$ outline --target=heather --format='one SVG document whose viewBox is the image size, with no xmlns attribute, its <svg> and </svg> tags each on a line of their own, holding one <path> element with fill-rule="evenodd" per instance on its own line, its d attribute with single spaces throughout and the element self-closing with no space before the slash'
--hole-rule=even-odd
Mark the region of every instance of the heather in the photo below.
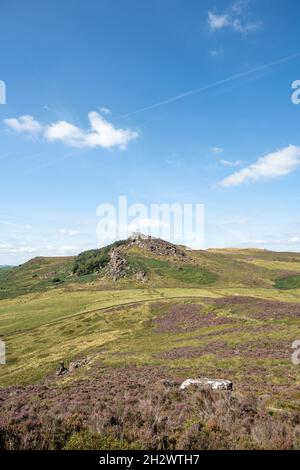
<svg viewBox="0 0 300 470">
<path fill-rule="evenodd" d="M 226 392 L 191 389 L 181 392 L 178 387 L 183 372 L 168 374 L 164 369 L 129 367 L 125 369 L 100 369 L 88 379 L 57 385 L 47 384 L 23 387 L 11 387 L 0 391 L 1 410 L 0 415 L 0 449 L 175 449 L 297 449 L 300 443 L 300 414 L 269 409 L 262 397 L 244 396 L 236 392 Z"/>
<path fill-rule="evenodd" d="M 300 273 L 299 255 L 251 250 L 221 250 L 193 251 L 156 239 L 140 239 L 82 253 L 76 258 L 36 258 L 18 267 L 0 271 L 0 324 L 1 338 L 6 344 L 6 364 L 0 366 L 0 448 L 5 449 L 148 449 L 294 449 L 299 447 L 299 366 L 292 362 L 292 343 L 299 338 L 300 305 L 298 289 L 276 289 L 276 280 Z M 233 384 L 233 391 L 204 390 L 191 387 L 182 392 L 178 387 L 187 379 L 200 377 L 230 380 Z M 56 375 L 57 365 L 64 361 L 63 374 Z M 78 262 L 78 271 L 73 269 Z"/>
</svg>

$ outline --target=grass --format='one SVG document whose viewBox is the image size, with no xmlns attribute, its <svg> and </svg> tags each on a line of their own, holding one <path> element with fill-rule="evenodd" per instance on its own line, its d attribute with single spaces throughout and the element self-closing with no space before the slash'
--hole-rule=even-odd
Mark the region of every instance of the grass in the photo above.
<svg viewBox="0 0 300 470">
<path fill-rule="evenodd" d="M 104 373 L 110 376 L 132 370 L 147 374 L 148 369 L 164 376 L 186 378 L 202 375 L 227 378 L 234 381 L 234 389 L 242 396 L 263 397 L 268 408 L 300 412 L 299 388 L 300 382 L 300 369 L 291 362 L 291 343 L 300 337 L 300 284 L 296 283 L 297 275 L 279 277 L 282 272 L 292 272 L 292 265 L 298 270 L 298 255 L 278 254 L 256 251 L 191 252 L 189 260 L 182 263 L 164 256 L 154 257 L 128 250 L 126 254 L 130 269 L 130 277 L 117 283 L 88 276 L 75 279 L 67 274 L 74 259 L 36 259 L 17 269 L 0 269 L 0 286 L 7 295 L 0 302 L 0 337 L 6 342 L 7 364 L 0 367 L 0 391 L 6 391 L 6 387 L 46 384 L 64 393 L 69 387 L 80 385 L 83 381 L 90 386 L 100 380 Z M 100 435 L 93 429 L 83 429 L 78 433 L 61 440 L 67 448 L 138 445 L 128 437 L 124 443 L 122 434 Z M 77 358 L 88 358 L 88 365 L 59 379 L 55 375 L 57 364 L 62 360 L 67 364 Z M 140 269 L 149 273 L 149 284 L 137 287 L 131 278 Z M 129 391 L 124 381 L 122 392 L 125 399 Z M 277 277 L 274 287 L 272 280 Z M 281 263 L 284 268 L 276 267 Z"/>
<path fill-rule="evenodd" d="M 275 281 L 284 277 L 286 273 L 295 274 L 299 273 L 300 257 L 296 254 L 283 254 L 266 252 L 259 250 L 228 250 L 186 251 L 184 258 L 168 255 L 159 255 L 137 247 L 128 246 L 127 242 L 123 242 L 117 246 L 129 263 L 129 270 L 125 278 L 119 280 L 117 284 L 106 275 L 106 270 L 101 268 L 108 262 L 108 248 L 85 252 L 76 257 L 36 258 L 18 267 L 0 269 L 0 299 L 13 299 L 22 295 L 53 291 L 58 289 L 75 290 L 86 290 L 99 289 L 104 290 L 142 287 L 140 283 L 135 276 L 138 271 L 144 271 L 148 274 L 144 285 L 150 288 L 175 287 L 191 287 L 212 286 L 228 288 L 272 288 Z"/>
<path fill-rule="evenodd" d="M 0 317 L 2 336 L 7 346 L 7 365 L 0 368 L 0 385 L 36 383 L 54 372 L 59 360 L 68 362 L 77 357 L 91 356 L 95 362 L 100 361 L 103 367 L 123 368 L 130 364 L 149 365 L 157 367 L 178 368 L 188 369 L 192 374 L 201 372 L 212 375 L 220 375 L 219 370 L 223 370 L 232 377 L 248 376 L 257 367 L 268 367 L 273 380 L 284 384 L 288 370 L 297 381 L 297 371 L 290 361 L 290 345 L 294 339 L 299 337 L 299 321 L 288 318 L 274 321 L 272 318 L 264 320 L 254 320 L 247 312 L 247 307 L 237 311 L 212 305 L 213 300 L 232 293 L 227 291 L 216 289 L 165 289 L 157 290 L 138 289 L 133 290 L 98 292 L 65 292 L 25 296 L 18 305 L 11 300 L 1 301 L 7 305 L 1 307 Z M 200 323 L 191 329 L 185 330 L 184 316 L 178 331 L 158 331 L 155 327 L 155 319 L 165 315 L 170 307 L 178 305 L 199 305 L 204 310 L 198 314 Z M 287 341 L 286 352 L 281 361 L 277 358 L 268 363 L 268 356 L 262 358 L 249 355 L 248 349 L 242 350 L 238 358 L 234 352 L 239 347 L 255 341 L 262 345 L 265 339 L 273 344 L 270 350 L 276 350 L 278 343 L 283 337 Z M 194 357 L 179 356 L 173 360 L 163 356 L 170 351 L 181 351 L 184 348 L 201 348 L 199 354 Z M 271 299 L 282 300 L 287 294 L 274 291 L 273 296 L 268 289 L 257 292 L 252 288 L 252 293 L 263 299 L 267 293 Z M 265 375 L 258 372 L 254 380 L 258 384 L 264 384 Z M 214 311 L 215 318 L 211 325 L 206 323 L 206 315 Z M 249 296 L 249 288 L 243 293 Z M 10 319 L 14 311 L 15 318 Z"/>
<path fill-rule="evenodd" d="M 296 289 L 300 289 L 300 275 L 291 275 L 276 280 L 275 285 L 276 288 L 278 289 L 287 290 Z"/>
<path fill-rule="evenodd" d="M 134 256 L 136 257 L 127 257 L 132 272 L 143 271 L 147 273 L 151 273 L 155 276 L 162 278 L 164 283 L 165 283 L 169 280 L 177 281 L 183 284 L 204 285 L 203 286 L 212 284 L 216 281 L 218 276 L 207 269 L 198 265 L 184 264 L 176 265 L 164 260 L 159 259 Z"/>
<path fill-rule="evenodd" d="M 58 279 L 62 282 L 68 280 L 71 272 L 71 268 L 73 264 L 73 257 L 63 257 L 41 258 L 36 258 L 20 266 L 14 268 L 0 269 L 0 299 L 13 298 L 31 292 L 40 292 L 48 289 L 52 289 L 57 286 L 57 282 L 52 282 Z"/>
</svg>

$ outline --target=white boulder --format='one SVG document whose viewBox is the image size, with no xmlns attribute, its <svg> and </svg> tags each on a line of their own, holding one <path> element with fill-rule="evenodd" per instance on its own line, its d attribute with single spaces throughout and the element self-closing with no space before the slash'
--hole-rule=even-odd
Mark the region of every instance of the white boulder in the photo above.
<svg viewBox="0 0 300 470">
<path fill-rule="evenodd" d="M 230 381 L 222 379 L 221 379 L 200 378 L 196 379 L 188 379 L 183 382 L 180 387 L 181 390 L 185 390 L 187 388 L 192 385 L 201 388 L 209 388 L 215 390 L 232 390 L 233 385 Z"/>
</svg>

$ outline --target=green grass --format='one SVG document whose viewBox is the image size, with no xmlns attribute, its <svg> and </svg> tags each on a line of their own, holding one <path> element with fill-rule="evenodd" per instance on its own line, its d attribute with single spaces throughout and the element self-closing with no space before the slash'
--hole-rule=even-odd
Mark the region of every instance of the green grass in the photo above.
<svg viewBox="0 0 300 470">
<path fill-rule="evenodd" d="M 186 284 L 201 285 L 208 285 L 212 284 L 217 280 L 218 276 L 202 266 L 187 264 L 173 264 L 164 260 L 147 257 L 142 257 L 136 256 L 134 257 L 127 257 L 127 260 L 132 271 L 135 272 L 141 270 L 162 278 L 164 283 L 165 282 L 170 279 Z"/>
<path fill-rule="evenodd" d="M 0 367 L 0 386 L 36 383 L 51 375 L 53 379 L 56 366 L 61 359 L 68 362 L 77 357 L 91 356 L 91 364 L 87 370 L 78 372 L 78 377 L 87 375 L 99 364 L 103 367 L 125 367 L 129 364 L 158 366 L 184 371 L 185 375 L 205 375 L 230 377 L 240 384 L 246 383 L 250 377 L 257 391 L 269 389 L 284 402 L 288 400 L 297 408 L 296 387 L 300 382 L 299 371 L 289 359 L 260 357 L 243 352 L 243 346 L 255 341 L 259 344 L 271 342 L 275 346 L 284 340 L 291 343 L 300 337 L 300 321 L 297 317 L 260 320 L 253 320 L 246 304 L 233 308 L 213 308 L 218 317 L 229 318 L 233 323 L 197 326 L 193 331 L 157 332 L 154 326 L 155 318 L 164 315 L 173 303 L 198 303 L 204 305 L 201 315 L 213 311 L 208 299 L 230 296 L 243 296 L 287 302 L 300 303 L 300 275 L 295 274 L 299 269 L 300 256 L 292 254 L 278 254 L 256 250 L 208 251 L 188 252 L 184 261 L 175 257 L 158 256 L 125 247 L 124 255 L 129 263 L 128 277 L 115 283 L 94 273 L 84 276 L 73 276 L 74 258 L 37 258 L 19 267 L 0 269 L 0 336 L 5 340 L 7 349 L 7 364 Z M 196 348 L 201 346 L 205 352 L 195 357 L 168 357 L 164 354 L 182 348 Z M 135 282 L 135 274 L 141 270 L 147 272 L 149 279 L 144 286 Z M 219 354 L 217 347 L 221 340 L 226 355 Z M 242 353 L 233 355 L 232 351 L 240 346 Z M 62 381 L 76 380 L 76 376 L 67 378 Z M 293 275 L 283 277 L 288 270 Z M 290 391 L 282 393 L 288 386 Z"/>
<path fill-rule="evenodd" d="M 182 258 L 171 255 L 160 255 L 148 251 L 136 246 L 129 246 L 126 241 L 116 244 L 129 264 L 127 275 L 116 283 L 107 276 L 104 268 L 109 259 L 108 252 L 111 246 L 85 252 L 76 257 L 36 258 L 18 267 L 0 269 L 0 299 L 11 299 L 31 293 L 48 292 L 58 289 L 72 290 L 81 289 L 90 290 L 95 289 L 99 290 L 134 288 L 141 286 L 141 282 L 137 280 L 136 273 L 144 270 L 147 274 L 147 281 L 143 284 L 150 288 L 173 287 L 188 287 L 213 286 L 227 288 L 272 288 L 277 279 L 277 285 L 281 286 L 281 280 L 288 270 L 295 280 L 300 269 L 300 257 L 296 254 L 282 254 L 266 252 L 259 250 L 222 250 L 200 251 L 185 251 L 186 256 Z M 291 287 L 299 287 L 298 283 L 294 282 Z M 282 281 L 286 284 L 291 281 Z"/>
<path fill-rule="evenodd" d="M 104 367 L 125 367 L 129 364 L 149 365 L 188 369 L 190 373 L 215 375 L 226 369 L 226 374 L 237 378 L 247 374 L 256 367 L 262 365 L 268 367 L 273 380 L 284 384 L 284 368 L 294 374 L 294 366 L 290 363 L 275 361 L 270 365 L 266 360 L 248 358 L 246 353 L 243 357 L 222 358 L 212 352 L 193 359 L 184 358 L 173 360 L 163 359 L 162 354 L 173 349 L 191 346 L 207 347 L 220 339 L 230 347 L 237 344 L 244 344 L 252 340 L 264 342 L 265 334 L 259 331 L 260 326 L 270 324 L 269 340 L 273 340 L 276 348 L 276 342 L 287 337 L 291 342 L 299 336 L 299 321 L 254 321 L 247 317 L 246 312 L 232 316 L 231 310 L 215 310 L 218 316 L 233 318 L 234 323 L 222 325 L 203 326 L 191 332 L 157 333 L 153 326 L 154 318 L 164 314 L 170 303 L 206 303 L 207 299 L 234 294 L 279 300 L 291 300 L 300 302 L 299 292 L 284 292 L 268 289 L 219 289 L 211 288 L 181 288 L 139 289 L 68 292 L 61 290 L 23 296 L 16 299 L 2 300 L 0 304 L 0 330 L 7 347 L 7 365 L 0 368 L 0 386 L 35 383 L 41 380 L 47 375 L 53 373 L 60 360 L 68 361 L 81 356 L 91 356 Z M 151 308 L 158 301 L 164 303 L 158 308 Z M 263 381 L 265 377 L 256 377 L 257 382 Z M 204 312 L 209 311 L 211 307 L 205 307 Z M 239 334 L 235 333 L 235 328 L 239 328 Z"/>
<path fill-rule="evenodd" d="M 3 269 L 0 270 L 0 299 L 12 298 L 31 292 L 40 292 L 48 289 L 52 289 L 62 282 L 66 281 L 69 277 L 71 273 L 71 268 L 73 264 L 73 257 L 62 257 L 44 258 L 40 258 L 36 258 L 18 267 Z M 60 282 L 55 282 L 58 278 Z"/>
<path fill-rule="evenodd" d="M 276 288 L 279 289 L 285 290 L 300 289 L 300 275 L 291 275 L 276 280 L 275 285 Z"/>
</svg>

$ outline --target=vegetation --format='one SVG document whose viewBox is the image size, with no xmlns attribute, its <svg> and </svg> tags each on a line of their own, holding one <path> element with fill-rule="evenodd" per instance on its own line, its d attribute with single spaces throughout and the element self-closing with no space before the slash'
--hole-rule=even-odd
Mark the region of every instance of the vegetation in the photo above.
<svg viewBox="0 0 300 470">
<path fill-rule="evenodd" d="M 216 274 L 201 266 L 189 264 L 173 264 L 165 260 L 137 256 L 133 257 L 127 257 L 130 267 L 133 272 L 142 271 L 150 275 L 152 274 L 161 278 L 166 282 L 170 279 L 174 281 L 179 281 L 183 283 L 198 285 L 208 285 L 214 283 L 217 278 Z"/>
<path fill-rule="evenodd" d="M 83 252 L 77 256 L 73 268 L 73 272 L 79 276 L 87 275 L 93 273 L 98 272 L 107 265 L 110 259 L 109 252 L 114 248 L 116 248 L 126 244 L 128 242 L 125 240 L 123 241 L 117 241 L 112 244 L 99 249 L 90 250 Z"/>
<path fill-rule="evenodd" d="M 168 450 L 179 449 L 195 450 L 214 449 L 299 449 L 299 419 L 287 412 L 266 407 L 263 400 L 242 396 L 235 392 L 200 391 L 193 389 L 183 392 L 178 389 L 178 382 L 164 380 L 165 373 L 158 369 L 129 367 L 120 371 L 109 370 L 91 381 L 82 381 L 54 389 L 46 385 L 27 388 L 11 396 L 0 390 L 0 398 L 4 405 L 1 412 L 0 437 L 0 449 L 64 449 L 68 450 L 91 449 L 105 450 L 134 449 Z"/>
<path fill-rule="evenodd" d="M 258 448 L 297 449 L 300 442 L 299 368 L 291 362 L 291 343 L 299 338 L 300 314 L 300 292 L 298 284 L 290 281 L 300 275 L 300 255 L 280 254 L 256 250 L 223 250 L 188 252 L 184 258 L 154 253 L 123 243 L 117 244 L 128 264 L 128 275 L 116 283 L 104 277 L 99 262 L 106 251 L 96 250 L 82 254 L 77 258 L 37 258 L 19 267 L 0 270 L 0 324 L 1 338 L 6 342 L 7 364 L 0 367 L 0 448 L 13 449 L 47 448 L 52 449 L 129 449 L 142 448 L 157 449 Z M 228 378 L 234 382 L 234 392 L 212 392 L 193 389 L 181 393 L 178 385 L 187 378 L 200 376 Z M 62 359 L 68 367 L 73 360 L 83 360 L 83 366 L 61 377 L 55 375 L 56 367 Z M 137 282 L 135 276 L 138 271 L 147 272 L 147 281 L 143 284 Z M 74 262 L 85 275 L 73 274 Z"/>
<path fill-rule="evenodd" d="M 287 290 L 292 289 L 300 289 L 300 275 L 291 275 L 278 279 L 275 283 L 275 287 L 279 289 L 283 289 Z"/>
</svg>

